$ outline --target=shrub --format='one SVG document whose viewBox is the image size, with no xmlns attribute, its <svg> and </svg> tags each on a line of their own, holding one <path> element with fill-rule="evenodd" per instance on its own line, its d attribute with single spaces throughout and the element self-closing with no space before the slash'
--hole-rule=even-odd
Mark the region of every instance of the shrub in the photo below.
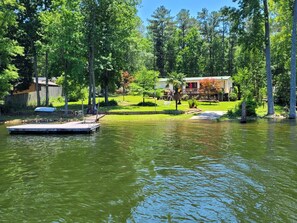
<svg viewBox="0 0 297 223">
<path fill-rule="evenodd" d="M 113 106 L 117 106 L 118 105 L 117 101 L 113 100 L 109 100 L 111 101 L 108 101 L 108 103 L 105 103 L 105 101 L 101 101 L 99 105 L 101 107 Z"/>
<path fill-rule="evenodd" d="M 152 102 L 141 102 L 136 105 L 141 106 L 149 106 L 150 107 L 157 106 L 157 104 Z"/>
<path fill-rule="evenodd" d="M 189 108 L 197 108 L 198 104 L 198 101 L 195 99 L 190 99 L 188 100 Z"/>
<path fill-rule="evenodd" d="M 256 116 L 256 112 L 257 104 L 254 100 L 248 98 L 246 101 L 246 115 L 249 116 Z M 242 112 L 242 103 L 244 102 L 241 102 L 235 112 L 237 114 L 235 115 L 241 116 Z"/>
<path fill-rule="evenodd" d="M 157 88 L 156 93 L 155 95 L 157 99 L 159 99 L 164 96 L 164 90 L 162 89 L 158 89 Z"/>
<path fill-rule="evenodd" d="M 236 101 L 237 99 L 237 94 L 235 92 L 231 92 L 229 95 L 229 100 L 232 101 Z"/>
<path fill-rule="evenodd" d="M 235 112 L 231 109 L 227 111 L 227 115 L 229 118 L 233 118 L 236 117 L 236 116 Z"/>
</svg>

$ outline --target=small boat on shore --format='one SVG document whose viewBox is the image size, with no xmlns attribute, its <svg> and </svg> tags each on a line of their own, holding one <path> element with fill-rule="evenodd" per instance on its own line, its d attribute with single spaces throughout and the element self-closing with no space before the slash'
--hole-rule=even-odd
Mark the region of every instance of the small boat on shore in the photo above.
<svg viewBox="0 0 297 223">
<path fill-rule="evenodd" d="M 51 107 L 37 107 L 37 109 L 36 107 L 34 111 L 36 112 L 40 112 L 51 113 L 57 110 L 55 109 L 57 108 Z"/>
</svg>

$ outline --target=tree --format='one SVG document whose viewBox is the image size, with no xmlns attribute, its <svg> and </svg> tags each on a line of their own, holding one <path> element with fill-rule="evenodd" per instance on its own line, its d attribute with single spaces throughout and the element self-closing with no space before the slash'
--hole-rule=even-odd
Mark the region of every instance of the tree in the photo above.
<svg viewBox="0 0 297 223">
<path fill-rule="evenodd" d="M 197 28 L 197 21 L 193 18 L 190 15 L 190 11 L 185 9 L 182 9 L 177 15 L 176 24 L 177 22 L 178 30 L 180 30 L 180 38 L 179 45 L 181 49 L 184 49 L 186 45 L 185 38 L 188 33 L 193 27 Z"/>
<path fill-rule="evenodd" d="M 250 50 L 261 49 L 264 42 L 265 46 L 266 68 L 266 84 L 267 90 L 268 110 L 267 115 L 274 115 L 274 103 L 273 94 L 271 66 L 270 45 L 270 30 L 269 15 L 268 4 L 267 0 L 259 1 L 261 0 L 254 0 L 250 1 L 244 0 L 238 0 L 239 6 L 239 12 L 241 24 L 241 30 L 243 34 L 242 43 L 244 47 Z M 264 21 L 264 33 L 258 31 L 262 30 L 263 23 Z M 248 28 L 245 28 L 245 24 L 249 22 Z M 264 7 L 264 15 L 262 12 Z M 261 2 L 264 2 L 262 7 Z"/>
<path fill-rule="evenodd" d="M 167 74 L 167 72 L 165 68 L 166 62 L 166 57 L 168 40 L 169 40 L 173 33 L 173 23 L 172 18 L 170 15 L 170 10 L 167 9 L 163 6 L 161 6 L 155 10 L 153 14 L 151 19 L 149 20 L 149 24 L 148 29 L 153 40 L 154 44 L 154 52 L 156 59 L 156 67 L 159 72 L 161 77 L 165 77 Z"/>
<path fill-rule="evenodd" d="M 177 56 L 177 70 L 182 73 L 183 73 L 187 76 L 191 77 L 196 76 L 201 76 L 203 72 L 204 67 L 203 60 L 203 56 L 202 52 L 203 42 L 200 34 L 197 28 L 195 27 L 194 27 L 189 30 L 184 39 L 185 47 L 179 51 L 178 55 Z"/>
<path fill-rule="evenodd" d="M 95 72 L 98 72 L 98 78 L 104 92 L 105 102 L 108 103 L 108 93 L 110 88 L 115 89 L 115 85 L 120 79 L 120 74 L 121 70 L 127 70 L 125 61 L 126 51 L 130 42 L 128 40 L 132 32 L 136 27 L 137 23 L 136 14 L 136 7 L 139 1 L 131 0 L 101 0 L 99 6 L 98 36 L 96 49 L 98 50 L 98 57 L 96 61 L 96 67 Z"/>
<path fill-rule="evenodd" d="M 290 89 L 290 105 L 289 118 L 292 119 L 296 119 L 296 38 L 297 30 L 296 32 L 297 26 L 297 0 L 294 0 L 293 11 L 293 19 L 292 36 L 292 40 L 291 59 L 291 70 Z"/>
<path fill-rule="evenodd" d="M 292 43 L 291 41 L 292 27 L 292 23 L 293 19 L 287 19 L 292 17 L 293 1 L 270 1 L 270 8 L 273 14 L 270 18 L 271 22 L 271 39 L 272 67 L 273 80 L 275 89 L 275 101 L 278 105 L 289 106 L 290 100 L 290 61 L 292 51 L 291 50 Z"/>
<path fill-rule="evenodd" d="M 200 94 L 204 96 L 207 96 L 207 100 L 211 100 L 211 96 L 218 94 L 221 90 L 220 84 L 219 83 L 216 79 L 212 78 L 205 78 L 201 80 L 199 84 L 200 84 L 199 93 Z"/>
<path fill-rule="evenodd" d="M 35 1 L 19 0 L 18 4 L 23 6 L 24 10 L 14 10 L 17 17 L 18 25 L 19 23 L 18 29 L 12 29 L 11 35 L 16 37 L 18 41 L 24 48 L 24 56 L 17 56 L 15 63 L 20 70 L 20 75 L 25 80 L 19 80 L 25 83 L 24 88 L 28 87 L 28 84 L 32 82 L 32 76 L 35 80 L 36 89 L 39 89 L 38 77 L 39 75 L 38 65 L 39 53 L 38 43 L 41 39 L 40 31 L 41 25 L 39 18 L 40 14 L 44 11 L 48 9 L 51 3 L 51 0 L 37 0 Z M 41 104 L 39 90 L 36 90 L 37 106 Z M 27 81 L 27 86 L 26 85 Z"/>
<path fill-rule="evenodd" d="M 125 71 L 123 71 L 121 75 L 121 84 L 123 92 L 122 91 L 123 97 L 123 101 L 125 100 L 124 95 L 125 97 L 126 91 L 128 88 L 130 84 L 131 83 L 132 83 L 134 79 L 133 76 L 130 75 L 129 72 Z"/>
<path fill-rule="evenodd" d="M 174 97 L 176 104 L 176 112 L 178 109 L 178 101 L 180 100 L 181 96 L 182 89 L 185 82 L 184 80 L 185 76 L 184 74 L 180 73 L 172 72 L 174 73 L 169 74 L 169 77 L 167 83 L 172 85 L 173 87 L 174 93 Z"/>
<path fill-rule="evenodd" d="M 141 90 L 143 98 L 143 104 L 145 101 L 145 96 L 146 92 L 154 89 L 159 73 L 155 71 L 151 70 L 147 70 L 146 68 L 142 68 L 140 71 L 135 74 L 135 81 L 137 84 L 139 89 Z"/>
<path fill-rule="evenodd" d="M 24 9 L 16 4 L 18 3 L 13 0 L 4 0 L 0 2 L 0 9 L 1 7 L 0 14 L 0 100 L 11 90 L 12 86 L 11 82 L 18 78 L 18 70 L 14 64 L 14 59 L 17 55 L 22 56 L 23 54 L 23 49 L 15 39 L 9 36 L 9 32 L 13 27 L 16 28 L 18 24 L 17 25 L 16 17 L 14 13 L 15 9 L 20 11 Z"/>
<path fill-rule="evenodd" d="M 198 21 L 201 28 L 201 33 L 204 41 L 204 45 L 205 65 L 206 69 L 204 73 L 204 75 L 211 76 L 217 76 L 216 65 L 216 61 L 221 61 L 217 58 L 216 54 L 220 51 L 217 49 L 219 45 L 218 42 L 219 41 L 218 37 L 219 33 L 218 31 L 220 19 L 219 19 L 220 14 L 217 12 L 213 12 L 209 13 L 206 9 L 202 9 L 202 11 L 198 13 Z"/>
<path fill-rule="evenodd" d="M 266 68 L 267 86 L 267 90 L 268 110 L 268 115 L 273 115 L 274 113 L 274 106 L 273 89 L 272 82 L 271 63 L 270 43 L 270 32 L 269 13 L 267 0 L 263 0 L 264 7 L 265 27 L 265 48 L 266 64 Z"/>
<path fill-rule="evenodd" d="M 95 55 L 96 52 L 95 47 L 95 40 L 98 23 L 98 13 L 96 13 L 98 10 L 98 2 L 95 0 L 82 0 L 82 4 L 81 5 L 84 17 L 84 21 L 85 25 L 84 27 L 85 43 L 87 45 L 88 53 L 88 62 L 89 84 L 89 105 L 92 104 L 93 109 L 96 105 L 96 91 L 95 70 L 95 58 L 98 54 Z"/>
<path fill-rule="evenodd" d="M 69 0 L 58 1 L 53 1 L 53 10 L 42 13 L 41 21 L 44 31 L 44 35 L 47 40 L 51 50 L 51 63 L 54 68 L 53 72 L 60 76 L 63 76 L 63 86 L 65 98 L 65 113 L 68 114 L 68 102 L 71 91 L 70 83 L 74 83 L 83 85 L 86 83 L 84 74 L 86 61 L 84 56 L 85 48 L 83 44 L 83 37 L 82 33 L 83 21 L 83 17 L 80 10 L 80 0 L 71 1 Z"/>
</svg>

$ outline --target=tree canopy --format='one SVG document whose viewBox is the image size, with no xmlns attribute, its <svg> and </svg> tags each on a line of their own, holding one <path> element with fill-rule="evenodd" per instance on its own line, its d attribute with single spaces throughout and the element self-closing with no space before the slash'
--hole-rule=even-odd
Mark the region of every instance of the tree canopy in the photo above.
<svg viewBox="0 0 297 223">
<path fill-rule="evenodd" d="M 151 73 L 159 73 L 159 77 L 169 77 L 173 73 L 182 73 L 187 77 L 232 76 L 238 89 L 239 96 L 252 98 L 260 104 L 264 98 L 268 99 L 268 114 L 274 114 L 273 102 L 286 106 L 296 104 L 295 73 L 294 65 L 295 49 L 295 27 L 294 12 L 296 1 L 236 0 L 237 7 L 224 7 L 220 10 L 211 12 L 206 9 L 202 9 L 193 16 L 188 9 L 182 9 L 175 16 L 168 9 L 162 5 L 155 9 L 145 28 L 137 14 L 138 0 L 50 0 L 26 1 L 4 0 L 0 3 L 0 95 L 1 99 L 8 94 L 15 82 L 25 89 L 34 77 L 38 80 L 37 76 L 56 77 L 62 77 L 65 96 L 65 103 L 66 109 L 69 94 L 72 89 L 71 85 L 79 85 L 79 89 L 89 88 L 89 104 L 96 105 L 96 90 L 99 85 L 107 103 L 109 94 L 121 86 L 121 75 L 124 70 L 133 76 L 144 69 L 157 71 Z"/>
</svg>

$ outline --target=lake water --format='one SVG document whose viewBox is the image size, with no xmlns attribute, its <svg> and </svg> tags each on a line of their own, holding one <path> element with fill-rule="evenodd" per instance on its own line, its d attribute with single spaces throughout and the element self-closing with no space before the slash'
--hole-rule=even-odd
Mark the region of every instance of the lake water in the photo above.
<svg viewBox="0 0 297 223">
<path fill-rule="evenodd" d="M 138 121 L 110 123 L 103 122 L 99 131 L 91 135 L 68 135 L 64 136 L 46 135 L 42 136 L 8 135 L 4 125 L 0 125 L 0 222 L 177 222 L 297 222 L 297 129 L 296 122 L 284 121 L 260 121 L 243 125 L 231 122 L 165 121 L 155 123 Z"/>
</svg>

